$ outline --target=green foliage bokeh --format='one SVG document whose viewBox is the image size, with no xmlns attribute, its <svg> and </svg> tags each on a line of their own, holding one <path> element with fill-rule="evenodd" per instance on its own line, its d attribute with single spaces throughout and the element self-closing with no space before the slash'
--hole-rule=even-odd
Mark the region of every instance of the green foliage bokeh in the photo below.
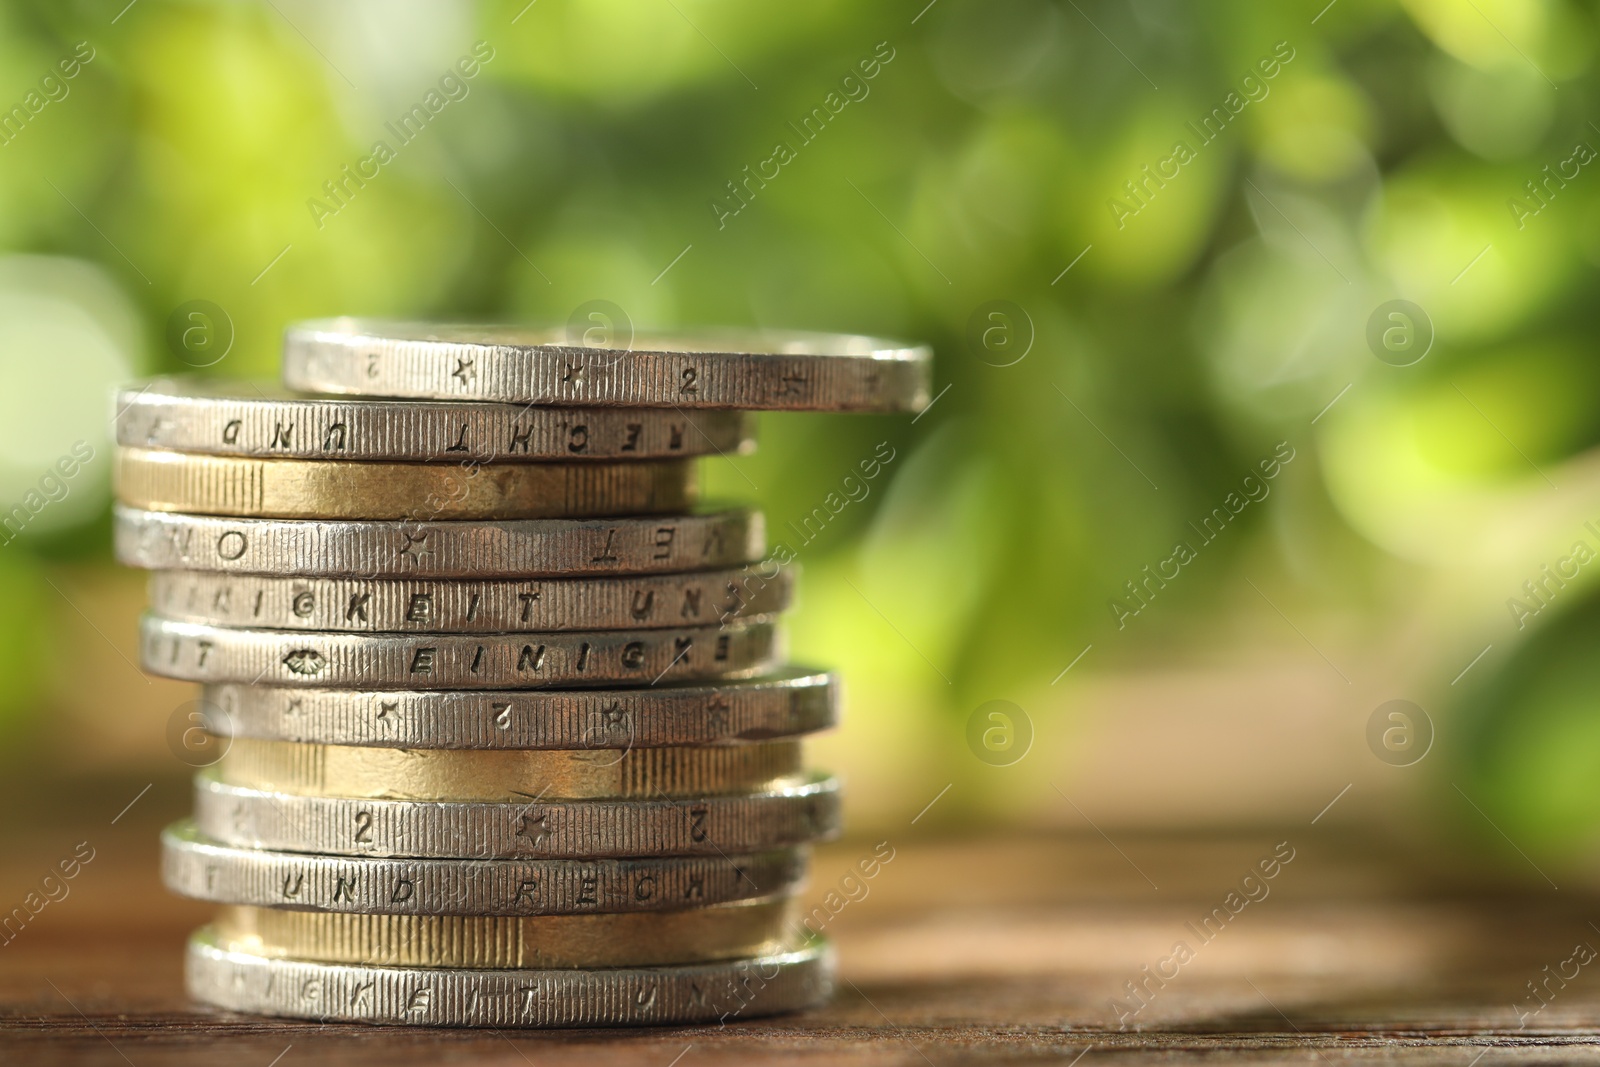
<svg viewBox="0 0 1600 1067">
<path fill-rule="evenodd" d="M 91 263 L 112 297 L 67 280 L 55 288 L 120 345 L 125 367 L 57 362 L 13 322 L 4 385 L 44 428 L 0 457 L 7 506 L 86 424 L 52 397 L 102 392 L 119 376 L 189 369 L 164 340 L 168 315 L 195 298 L 222 306 L 236 335 L 229 355 L 204 373 L 273 378 L 285 322 L 334 314 L 564 321 L 585 300 L 612 300 L 641 328 L 708 323 L 847 330 L 927 340 L 936 346 L 938 403 L 923 419 L 767 416 L 759 455 L 708 470 L 709 491 L 762 504 L 776 536 L 818 504 L 882 440 L 898 451 L 887 477 L 801 554 L 815 611 L 796 622 L 800 652 L 884 677 L 880 691 L 903 691 L 899 727 L 941 730 L 958 739 L 927 758 L 958 759 L 961 718 L 983 700 L 1038 690 L 1090 642 L 1116 667 L 1204 638 L 1243 574 L 1353 612 L 1379 612 L 1390 566 L 1470 559 L 1481 546 L 1463 526 L 1429 527 L 1429 502 L 1519 501 L 1596 443 L 1593 281 L 1600 258 L 1600 176 L 1587 164 L 1532 199 L 1526 187 L 1600 139 L 1593 110 L 1600 25 L 1593 4 L 1553 0 L 1340 0 L 1336 3 L 978 0 L 759 8 L 720 0 L 278 4 L 139 1 L 129 6 L 13 0 L 0 5 L 0 108 L 23 103 L 82 41 L 95 56 L 0 148 L 0 246 L 18 267 L 0 287 L 40 304 L 42 257 Z M 1253 508 L 1124 634 L 1108 606 L 1282 443 L 1297 449 L 1268 508 Z M 58 512 L 0 559 L 5 598 L 37 598 L 41 559 L 104 558 L 104 475 L 94 509 Z M 1398 296 L 1423 306 L 1437 335 L 1428 358 L 1408 369 L 1379 363 L 1364 340 L 1371 310 Z M 983 307 L 999 299 L 1021 308 L 1031 348 L 1006 367 L 981 347 Z M 25 714 L 44 657 L 0 661 L 2 722 Z M 390 128 L 449 77 L 462 89 L 403 143 Z M 393 152 L 372 177 L 328 193 L 383 140 Z M 1496 613 L 1505 590 L 1485 579 L 1483 613 Z M 828 122 L 809 140 L 797 127 L 820 107 Z M 1514 812 L 1520 792 L 1508 787 L 1484 802 Z M 899 622 L 906 645 L 885 634 L 875 613 Z M 781 142 L 793 158 L 762 172 Z"/>
</svg>

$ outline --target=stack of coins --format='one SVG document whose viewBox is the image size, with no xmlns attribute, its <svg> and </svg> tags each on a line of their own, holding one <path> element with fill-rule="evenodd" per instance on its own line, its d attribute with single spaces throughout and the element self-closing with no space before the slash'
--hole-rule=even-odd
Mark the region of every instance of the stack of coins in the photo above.
<svg viewBox="0 0 1600 1067">
<path fill-rule="evenodd" d="M 751 448 L 750 409 L 913 411 L 926 405 L 929 351 L 861 338 L 820 335 L 643 339 L 626 348 L 583 347 L 520 329 L 335 320 L 290 328 L 285 343 L 285 389 L 161 379 L 118 396 L 116 550 L 121 561 L 153 571 L 140 655 L 147 671 L 202 683 L 191 733 L 213 754 L 197 775 L 194 814 L 164 834 L 163 875 L 173 890 L 221 905 L 188 945 L 187 982 L 195 999 L 232 1010 L 329 1020 L 498 1027 L 651 1024 L 751 1017 L 816 1003 L 832 988 L 831 950 L 795 920 L 810 844 L 838 830 L 837 783 L 804 767 L 799 738 L 836 722 L 837 681 L 826 672 L 783 666 L 778 616 L 791 602 L 793 571 L 765 557 L 762 515 L 745 509 L 697 511 L 694 457 Z"/>
</svg>

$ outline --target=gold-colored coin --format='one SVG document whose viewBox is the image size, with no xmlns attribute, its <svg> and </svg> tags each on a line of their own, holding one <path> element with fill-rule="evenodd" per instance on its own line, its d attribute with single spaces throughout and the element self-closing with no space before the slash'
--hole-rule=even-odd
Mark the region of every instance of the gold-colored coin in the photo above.
<svg viewBox="0 0 1600 1067">
<path fill-rule="evenodd" d="M 802 772 L 801 743 L 793 740 L 710 746 L 619 749 L 534 750 L 398 749 L 235 738 L 215 768 L 217 779 L 230 786 L 297 795 L 406 800 L 515 802 L 536 797 L 549 800 L 714 795 L 757 791 Z"/>
<path fill-rule="evenodd" d="M 483 464 L 471 459 L 458 463 L 406 463 L 244 458 L 136 448 L 119 448 L 113 471 L 117 497 L 125 504 L 155 511 L 256 518 L 430 521 L 434 520 L 579 518 L 681 512 L 695 504 L 697 485 L 692 461 Z"/>
<path fill-rule="evenodd" d="M 782 896 L 667 913 L 619 913 L 542 916 L 432 916 L 317 912 L 228 905 L 220 910 L 213 927 L 223 949 L 258 956 L 344 964 L 436 968 L 592 968 L 671 965 L 754 956 L 780 951 L 793 941 L 794 898 Z"/>
</svg>

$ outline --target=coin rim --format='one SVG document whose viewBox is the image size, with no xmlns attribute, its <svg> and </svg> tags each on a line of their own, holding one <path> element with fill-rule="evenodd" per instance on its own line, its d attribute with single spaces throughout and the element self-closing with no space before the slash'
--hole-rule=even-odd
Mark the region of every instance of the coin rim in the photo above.
<svg viewBox="0 0 1600 1067">
<path fill-rule="evenodd" d="M 238 787 L 297 796 L 338 796 L 353 799 L 403 799 L 427 802 L 482 801 L 515 803 L 516 792 L 509 788 L 510 780 L 522 777 L 517 783 L 564 781 L 561 786 L 541 795 L 550 799 L 640 799 L 652 796 L 725 796 L 758 791 L 802 773 L 803 741 L 799 738 L 772 739 L 741 744 L 664 746 L 634 749 L 422 749 L 337 745 L 270 739 L 231 739 L 221 756 L 206 766 L 219 781 Z M 717 757 L 741 752 L 755 760 L 789 765 L 783 772 L 729 781 L 727 769 L 714 767 Z M 399 763 L 406 763 L 405 796 L 354 792 L 356 781 L 366 787 L 380 779 L 388 783 L 401 776 L 380 773 Z M 623 791 L 627 778 L 654 773 L 649 764 L 663 759 L 672 766 L 657 769 L 661 778 L 640 791 Z M 527 763 L 519 770 L 481 770 L 488 752 Z M 564 775 L 551 774 L 539 764 L 564 756 L 573 764 Z M 670 783 L 676 775 L 699 774 L 702 784 L 695 788 Z M 341 766 L 324 770 L 320 781 L 312 781 L 312 767 L 319 761 L 338 762 Z M 644 769 L 625 768 L 621 764 L 635 757 L 647 761 Z M 444 792 L 440 780 L 455 782 L 462 792 Z M 260 772 L 261 761 L 279 773 Z M 694 768 L 709 756 L 714 765 Z M 251 760 L 259 761 L 252 775 Z"/>
<path fill-rule="evenodd" d="M 318 393 L 440 399 L 477 398 L 496 402 L 605 407 L 909 413 L 924 410 L 930 401 L 932 348 L 864 335 L 798 331 L 702 331 L 701 337 L 772 342 L 758 346 L 778 351 L 695 345 L 693 335 L 637 336 L 626 349 L 591 348 L 531 339 L 557 335 L 537 330 L 526 343 L 427 337 L 431 329 L 520 329 L 482 324 L 424 323 L 344 317 L 291 324 L 284 335 L 283 378 L 292 387 Z M 874 396 L 856 382 L 824 382 L 825 397 L 786 404 L 756 394 L 755 385 L 800 361 L 808 361 L 846 376 L 874 366 L 893 369 L 888 387 L 877 388 L 879 371 L 873 371 Z M 637 361 L 618 390 L 589 388 L 591 380 L 578 376 L 578 397 L 534 395 L 535 378 L 566 378 L 575 360 L 581 368 L 604 353 L 615 353 L 612 364 L 625 355 Z M 679 363 L 724 364 L 732 368 L 731 381 L 700 393 L 666 390 L 658 379 L 663 371 L 675 381 Z M 376 349 L 394 358 L 441 363 L 438 368 L 419 365 L 379 371 L 371 364 L 359 378 L 347 363 L 372 357 Z M 462 390 L 447 384 L 447 379 L 482 360 L 486 370 L 461 379 Z M 833 351 L 780 351 L 787 346 Z M 722 399 L 702 399 L 714 392 L 728 394 Z M 456 372 L 446 372 L 452 358 L 459 364 Z M 674 343 L 651 348 L 650 340 Z"/>
<path fill-rule="evenodd" d="M 620 612 L 602 613 L 600 607 L 620 607 L 642 583 L 669 599 L 679 599 L 690 586 L 744 585 L 745 593 L 737 610 L 712 614 L 719 622 L 781 613 L 793 607 L 796 581 L 793 567 L 780 567 L 770 579 L 759 574 L 755 564 L 742 567 L 646 574 L 517 579 L 359 578 L 289 574 L 266 575 L 164 568 L 149 571 L 145 596 L 151 610 L 170 620 L 219 627 L 375 635 L 528 633 L 668 629 L 683 625 L 682 621 L 639 620 L 627 607 L 628 620 L 615 624 Z M 172 603 L 205 582 L 236 583 L 248 587 L 238 595 L 245 601 L 272 599 L 267 617 L 242 623 L 203 608 L 193 609 Z M 571 618 L 540 618 L 537 625 L 508 625 L 504 616 L 489 617 L 535 586 L 538 596 L 560 597 Z M 455 617 L 446 624 L 436 620 L 441 598 L 464 593 L 503 600 L 486 611 L 483 628 Z M 316 614 L 323 604 L 343 602 L 347 595 L 366 597 L 367 624 L 343 624 L 336 608 L 331 619 Z M 416 595 L 430 595 L 430 619 L 405 626 Z M 296 598 L 310 593 L 316 606 L 303 616 L 295 610 Z M 774 600 L 762 610 L 749 610 L 760 596 Z M 754 595 L 747 591 L 752 579 L 762 582 Z M 592 614 L 595 621 L 582 621 L 585 612 Z M 407 602 L 402 616 L 400 600 Z"/>
<path fill-rule="evenodd" d="M 649 644 L 659 658 L 669 652 L 667 645 L 685 635 L 701 647 L 725 633 L 746 644 L 743 665 L 729 652 L 729 666 L 701 668 L 701 660 L 680 662 L 682 651 L 653 677 L 658 681 L 672 671 L 674 680 L 713 681 L 757 676 L 772 671 L 785 658 L 786 634 L 781 616 L 750 616 L 711 626 L 629 630 L 564 631 L 555 633 L 467 634 L 372 634 L 212 626 L 169 619 L 147 610 L 140 618 L 138 662 L 146 673 L 175 680 L 205 683 L 254 683 L 268 677 L 279 688 L 350 689 L 356 684 L 376 690 L 417 688 L 415 669 L 402 666 L 408 659 L 415 665 L 418 652 L 431 648 L 437 656 L 428 673 L 437 672 L 436 690 L 617 688 L 631 681 L 647 687 L 649 667 L 634 675 L 601 676 L 607 665 L 597 664 L 590 675 L 565 665 L 559 675 L 554 664 L 536 679 L 496 673 L 507 669 L 506 663 L 491 663 L 473 677 L 460 677 L 469 669 L 446 658 L 476 645 L 480 650 L 494 644 L 497 658 L 520 643 L 525 657 L 532 645 L 558 646 L 582 659 L 590 646 L 619 649 L 634 643 Z M 160 663 L 158 648 L 170 640 L 205 646 L 210 665 Z M 315 651 L 324 662 L 314 675 L 300 675 L 287 665 L 288 656 L 301 651 Z M 364 666 L 360 678 L 342 677 Z"/>
<path fill-rule="evenodd" d="M 596 519 L 680 514 L 695 507 L 700 492 L 695 457 L 499 465 L 470 460 L 461 464 L 214 454 L 119 444 L 112 462 L 113 495 L 120 503 L 139 510 L 221 518 L 296 519 L 406 523 L 445 521 L 517 521 L 529 519 Z M 463 499 L 412 506 L 407 501 L 436 501 L 460 491 Z M 413 507 L 404 514 L 382 514 L 384 508 Z"/>
<path fill-rule="evenodd" d="M 625 700 L 647 704 L 628 710 L 646 719 L 693 714 L 687 711 L 650 710 L 647 703 L 657 699 L 675 704 L 714 699 L 727 691 L 750 687 L 742 697 L 746 702 L 771 701 L 783 706 L 820 700 L 823 714 L 814 724 L 793 730 L 731 733 L 719 738 L 630 735 L 633 748 L 766 740 L 802 736 L 838 726 L 843 701 L 842 682 L 836 673 L 788 663 L 765 675 L 717 682 L 680 682 L 652 687 L 519 690 L 367 690 L 212 683 L 202 685 L 201 700 L 213 704 L 225 713 L 232 735 L 264 739 L 378 747 L 470 749 L 582 747 L 583 737 L 536 739 L 508 728 L 505 736 L 517 743 L 484 743 L 466 738 L 465 732 L 453 732 L 444 742 L 431 739 L 420 728 L 404 736 L 380 737 L 339 727 L 341 721 L 372 722 L 373 718 L 357 702 L 388 700 L 439 705 L 408 716 L 414 722 L 423 718 L 460 720 L 462 711 L 448 706 L 459 701 L 481 702 L 488 709 L 498 699 L 532 704 L 522 721 L 535 721 L 555 714 L 538 706 L 556 701 Z M 268 707 L 240 712 L 236 696 L 248 702 L 273 698 L 256 694 L 282 694 L 284 700 L 314 700 L 331 709 L 308 713 L 339 728 L 317 734 L 307 729 L 295 734 L 262 730 L 264 723 L 284 720 L 287 713 Z M 495 734 L 477 732 L 477 737 L 498 740 Z M 785 709 L 782 718 L 793 719 L 793 712 Z"/>
<path fill-rule="evenodd" d="M 188 434 L 154 443 L 135 434 L 143 422 L 165 418 L 198 420 L 213 417 L 211 411 L 196 413 L 182 409 L 207 405 L 235 405 L 241 420 L 272 417 L 278 407 L 298 418 L 303 410 L 369 407 L 367 415 L 403 424 L 380 435 L 390 442 L 405 442 L 404 421 L 416 418 L 421 407 L 423 417 L 525 417 L 534 421 L 528 452 L 493 449 L 466 452 L 470 458 L 494 463 L 595 462 L 753 454 L 756 446 L 756 421 L 752 413 L 741 409 L 701 409 L 675 413 L 697 431 L 680 449 L 584 452 L 535 450 L 534 443 L 542 444 L 540 420 L 554 425 L 561 419 L 627 418 L 631 412 L 642 418 L 671 419 L 670 408 L 600 408 L 566 405 L 558 407 L 479 400 L 375 397 L 352 394 L 293 393 L 276 383 L 166 375 L 119 389 L 116 394 L 115 444 L 224 456 L 267 458 L 342 459 L 347 461 L 456 462 L 444 448 L 407 447 L 402 443 L 386 448 L 363 447 L 346 450 L 310 450 L 290 444 L 277 449 L 234 447 Z M 264 395 L 250 396 L 225 390 L 229 385 L 251 385 Z"/>
<path fill-rule="evenodd" d="M 185 952 L 185 988 L 192 999 L 226 1009 L 270 1016 L 379 1024 L 506 1028 L 536 1028 L 668 1025 L 765 1016 L 813 1007 L 832 996 L 837 959 L 828 940 L 817 936 L 788 952 L 759 957 L 670 967 L 527 971 L 472 969 L 391 968 L 272 959 L 221 949 L 207 926 L 192 933 Z M 731 1001 L 720 999 L 701 1012 L 685 1002 L 702 986 L 720 982 L 731 994 L 736 977 L 767 966 L 780 968 L 748 1002 L 739 997 L 737 1010 L 721 1010 Z M 540 1013 L 530 1020 L 515 1008 L 504 1016 L 470 1015 L 462 1006 L 505 1006 L 516 992 L 529 988 L 541 989 Z M 300 991 L 302 997 L 312 984 L 335 1011 L 319 1011 L 271 1002 L 269 991 Z M 670 997 L 685 984 L 691 987 L 673 1007 L 647 1016 L 627 1009 L 642 1002 L 645 982 L 653 993 L 648 1002 L 653 1007 L 665 982 Z M 409 1016 L 417 994 L 427 988 L 427 1016 Z M 352 990 L 371 989 L 370 1012 L 354 1011 L 363 998 L 346 995 Z M 407 1005 L 403 1012 L 378 1014 L 379 1002 Z M 254 996 L 243 995 L 251 980 L 267 988 Z M 760 1000 L 760 994 L 774 988 L 789 995 Z"/>
<path fill-rule="evenodd" d="M 231 845 L 286 851 L 293 844 L 323 855 L 380 855 L 396 858 L 516 859 L 525 858 L 579 859 L 720 854 L 763 851 L 832 840 L 842 831 L 841 787 L 838 778 L 813 771 L 797 777 L 791 785 L 746 793 L 658 800 L 535 800 L 526 805 L 491 802 L 437 802 L 359 799 L 274 793 L 224 785 L 203 769 L 194 776 L 193 818 L 207 836 Z M 697 804 L 732 809 L 764 802 L 795 805 L 795 812 L 780 812 L 780 818 L 800 822 L 799 805 L 825 804 L 828 822 L 806 836 L 749 842 L 706 839 L 684 843 L 660 829 L 670 821 L 681 828 L 689 807 Z M 555 853 L 534 853 L 510 843 L 519 835 L 509 829 L 512 820 L 537 808 L 570 811 L 573 836 L 586 808 L 607 815 L 611 829 L 624 831 L 611 837 L 612 844 L 625 835 L 633 843 L 626 847 L 571 847 Z M 276 835 L 282 841 L 269 841 L 259 834 L 230 836 L 206 825 L 214 819 L 223 823 L 244 813 L 246 805 L 283 809 L 286 804 L 300 808 L 298 833 Z M 361 849 L 321 839 L 335 817 L 360 809 L 370 812 L 374 836 L 399 825 L 411 847 L 400 852 L 389 846 Z M 423 850 L 416 842 L 430 834 L 448 835 L 443 826 L 451 816 L 464 820 L 478 819 L 480 851 L 466 853 L 457 836 L 451 845 Z M 623 826 L 620 819 L 630 811 L 635 825 Z M 385 824 L 378 819 L 379 813 L 390 816 Z"/>
<path fill-rule="evenodd" d="M 447 969 L 502 968 L 518 971 L 584 968 L 583 957 L 611 952 L 610 961 L 589 967 L 655 967 L 761 956 L 795 941 L 801 901 L 791 894 L 768 895 L 658 912 L 598 912 L 533 915 L 429 915 L 288 909 L 236 903 L 220 905 L 210 925 L 229 947 L 255 954 L 250 942 L 257 939 L 272 957 L 316 962 Z M 521 963 L 511 961 L 545 952 L 558 957 L 563 962 Z M 372 962 L 385 956 L 385 941 L 390 958 L 412 956 L 410 962 Z M 498 965 L 488 962 L 498 952 L 508 952 L 507 962 Z M 277 928 L 271 938 L 260 931 Z"/>
<path fill-rule="evenodd" d="M 409 523 L 386 520 L 325 520 L 222 517 L 157 511 L 112 505 L 114 558 L 125 566 L 147 570 L 188 570 L 230 574 L 299 575 L 336 578 L 423 578 L 445 580 L 468 578 L 553 578 L 589 576 L 657 575 L 753 565 L 765 558 L 765 516 L 759 509 L 735 506 L 675 515 L 594 519 L 464 520 Z M 583 567 L 575 545 L 561 544 L 584 532 L 598 534 L 631 526 L 629 538 L 669 525 L 680 530 L 685 522 L 702 523 L 704 531 L 720 529 L 735 550 L 741 546 L 751 551 L 695 567 L 676 559 L 642 558 L 647 546 L 641 545 L 609 568 Z M 386 533 L 408 530 L 458 537 L 492 528 L 504 537 L 496 556 L 463 543 L 445 546 L 471 563 L 451 566 L 414 564 L 404 570 L 391 555 L 380 566 L 371 547 L 358 544 Z M 234 560 L 207 558 L 201 566 L 165 549 L 186 522 L 190 539 L 203 531 L 216 539 L 245 531 L 268 538 L 266 547 L 252 555 L 274 557 L 275 561 L 238 565 Z M 331 542 L 347 559 L 344 566 L 332 569 L 325 561 Z M 553 554 L 558 561 L 534 565 L 527 556 Z"/>
<path fill-rule="evenodd" d="M 739 892 L 717 895 L 702 886 L 703 903 L 731 902 L 778 894 L 800 895 L 809 883 L 810 845 L 802 844 L 729 856 L 647 856 L 631 858 L 561 859 L 522 858 L 472 859 L 332 855 L 234 846 L 202 835 L 191 816 L 170 823 L 161 833 L 161 878 L 166 889 L 180 896 L 205 902 L 316 911 L 391 914 L 554 915 L 676 911 L 687 907 L 681 898 L 658 894 L 642 904 L 633 892 L 611 893 L 611 885 L 642 871 L 660 882 L 721 866 L 743 875 L 722 880 Z M 545 907 L 516 909 L 509 904 L 469 899 L 474 892 L 493 887 L 496 879 L 484 869 L 503 870 L 513 879 L 537 872 L 542 890 L 553 886 L 557 898 Z M 413 895 L 398 903 L 382 892 L 367 900 L 361 886 L 385 877 L 385 868 L 411 876 Z M 312 904 L 289 903 L 265 890 L 290 870 L 304 876 Z M 346 871 L 359 871 L 362 882 L 344 897 L 317 892 L 316 879 L 340 879 Z M 571 898 L 571 882 L 591 874 L 595 877 L 598 904 L 581 904 Z M 214 865 L 229 873 L 214 880 L 225 885 L 208 891 L 206 869 Z M 450 894 L 427 907 L 424 894 L 436 889 Z M 453 879 L 463 891 L 458 897 L 445 883 Z M 259 899 L 249 896 L 256 889 L 262 890 Z"/>
</svg>

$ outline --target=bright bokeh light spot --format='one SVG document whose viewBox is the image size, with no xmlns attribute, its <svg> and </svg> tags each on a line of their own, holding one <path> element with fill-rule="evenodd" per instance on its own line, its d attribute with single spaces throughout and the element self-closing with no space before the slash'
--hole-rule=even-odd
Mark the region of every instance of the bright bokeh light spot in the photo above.
<svg viewBox="0 0 1600 1067">
<path fill-rule="evenodd" d="M 1100 254 L 1083 265 L 1087 271 L 1122 282 L 1155 283 L 1170 280 L 1187 270 L 1201 251 L 1222 200 L 1235 155 L 1245 147 L 1243 133 L 1229 126 L 1207 144 L 1187 124 L 1188 116 L 1162 108 L 1152 108 L 1130 120 L 1118 142 L 1095 153 L 1078 186 L 1061 201 L 1069 246 L 1076 241 L 1093 244 Z"/>
<path fill-rule="evenodd" d="M 1270 95 L 1262 101 L 1255 115 L 1259 130 L 1258 147 L 1263 159 L 1283 174 L 1313 182 L 1337 180 L 1372 164 L 1367 142 L 1372 130 L 1367 103 L 1354 86 L 1344 80 L 1293 68 L 1278 80 Z"/>
<path fill-rule="evenodd" d="M 1394 288 L 1426 309 L 1438 326 L 1440 340 L 1448 345 L 1495 335 L 1523 321 L 1554 296 L 1566 276 L 1571 254 L 1567 243 L 1583 204 L 1577 193 L 1551 201 L 1550 207 L 1519 230 L 1507 205 L 1521 190 L 1514 174 L 1476 173 L 1466 177 L 1427 165 L 1390 180 L 1373 209 L 1367 239 L 1374 262 L 1395 283 Z M 1582 171 L 1576 181 L 1600 182 L 1600 167 L 1593 173 Z M 1562 226 L 1561 213 L 1568 213 L 1569 224 Z"/>
<path fill-rule="evenodd" d="M 1543 43 L 1551 21 L 1550 0 L 1475 0 L 1471 3 L 1461 3 L 1456 0 L 1402 0 L 1404 6 L 1422 31 L 1441 48 L 1462 61 L 1483 68 L 1529 62 L 1519 53 L 1536 52 Z"/>
<path fill-rule="evenodd" d="M 79 522 L 97 511 L 109 473 L 111 391 L 137 373 L 135 311 L 105 271 L 84 261 L 49 257 L 18 256 L 0 259 L 0 352 L 6 352 L 6 382 L 0 393 L 0 424 L 8 429 L 0 438 L 0 505 L 16 504 L 80 439 L 94 449 L 95 458 L 73 477 L 69 494 L 40 511 L 28 525 L 30 534 Z"/>
</svg>

